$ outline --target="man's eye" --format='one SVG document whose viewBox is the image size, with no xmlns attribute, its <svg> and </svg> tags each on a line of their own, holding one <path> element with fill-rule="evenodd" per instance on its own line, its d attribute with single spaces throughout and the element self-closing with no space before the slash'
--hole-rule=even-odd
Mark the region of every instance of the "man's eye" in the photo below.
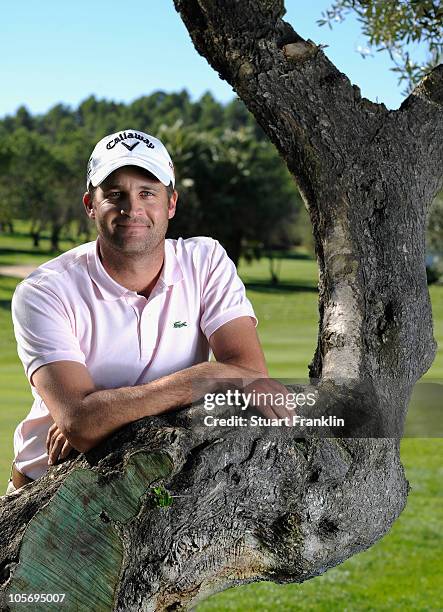
<svg viewBox="0 0 443 612">
<path fill-rule="evenodd" d="M 118 198 L 121 194 L 122 193 L 118 191 L 114 191 L 109 193 L 108 197 L 113 199 Z"/>
<path fill-rule="evenodd" d="M 152 196 L 154 195 L 153 192 L 147 191 L 142 191 L 141 194 L 144 197 Z"/>
</svg>

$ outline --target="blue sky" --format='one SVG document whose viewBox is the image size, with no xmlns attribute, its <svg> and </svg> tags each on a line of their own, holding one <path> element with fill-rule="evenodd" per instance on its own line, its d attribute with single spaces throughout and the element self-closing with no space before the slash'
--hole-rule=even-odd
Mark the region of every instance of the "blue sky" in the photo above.
<svg viewBox="0 0 443 612">
<path fill-rule="evenodd" d="M 196 52 L 171 0 L 87 0 L 64 2 L 57 0 L 29 0 L 25 2 L 7 3 L 2 6 L 3 27 L 0 42 L 0 74 L 2 94 L 0 101 L 0 116 L 13 113 L 19 105 L 24 105 L 33 113 L 41 113 L 60 102 L 75 106 L 89 95 L 126 102 L 160 89 L 169 92 L 187 88 L 194 100 L 209 89 L 219 101 L 227 101 L 235 95 L 230 86 L 222 81 L 202 57 Z M 325 52 L 341 71 L 346 73 L 352 81 L 360 86 L 363 95 L 374 101 L 384 102 L 388 108 L 398 108 L 403 98 L 401 92 L 404 87 L 397 84 L 397 76 L 389 70 L 391 64 L 387 53 L 374 53 L 375 57 L 362 58 L 355 50 L 359 44 L 365 46 L 365 40 L 354 17 L 336 25 L 331 32 L 327 26 L 317 27 L 316 21 L 332 0 L 318 0 L 307 2 L 299 0 L 286 0 L 286 18 L 301 36 L 329 46 Z"/>
</svg>

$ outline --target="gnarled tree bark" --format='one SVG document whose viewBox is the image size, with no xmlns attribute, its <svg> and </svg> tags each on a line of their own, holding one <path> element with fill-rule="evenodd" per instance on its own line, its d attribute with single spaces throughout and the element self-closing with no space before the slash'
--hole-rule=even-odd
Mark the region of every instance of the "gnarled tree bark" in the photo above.
<svg viewBox="0 0 443 612">
<path fill-rule="evenodd" d="M 284 21 L 282 0 L 174 0 L 197 49 L 242 98 L 283 156 L 301 191 L 313 224 L 319 268 L 319 340 L 310 368 L 310 381 L 304 388 L 318 391 L 317 412 L 346 417 L 351 424 L 346 438 L 330 438 L 289 429 L 202 427 L 204 408 L 198 405 L 166 417 L 142 420 L 127 427 L 92 452 L 50 469 L 43 478 L 0 502 L 1 516 L 0 591 L 3 609 L 14 609 L 13 595 L 19 593 L 66 593 L 66 609 L 135 611 L 184 609 L 210 594 L 234 585 L 265 579 L 279 582 L 306 581 L 374 543 L 387 532 L 406 503 L 407 485 L 399 457 L 399 434 L 414 384 L 431 365 L 435 351 L 425 269 L 425 224 L 427 208 L 443 184 L 443 65 L 434 69 L 395 112 L 361 97 L 359 89 L 330 62 L 319 46 L 301 37 Z M 161 506 L 160 483 L 172 494 L 172 505 Z M 36 603 L 33 610 L 48 609 Z"/>
</svg>

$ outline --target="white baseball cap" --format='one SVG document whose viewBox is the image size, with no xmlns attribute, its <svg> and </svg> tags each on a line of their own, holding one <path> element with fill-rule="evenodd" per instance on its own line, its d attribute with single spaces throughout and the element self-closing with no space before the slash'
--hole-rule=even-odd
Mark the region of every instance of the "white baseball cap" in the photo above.
<svg viewBox="0 0 443 612">
<path fill-rule="evenodd" d="M 98 142 L 92 153 L 87 166 L 87 189 L 90 182 L 95 188 L 115 170 L 126 165 L 134 165 L 146 169 L 159 179 L 166 187 L 171 183 L 175 186 L 174 166 L 167 150 L 160 140 L 143 132 L 130 129 L 106 136 Z"/>
</svg>

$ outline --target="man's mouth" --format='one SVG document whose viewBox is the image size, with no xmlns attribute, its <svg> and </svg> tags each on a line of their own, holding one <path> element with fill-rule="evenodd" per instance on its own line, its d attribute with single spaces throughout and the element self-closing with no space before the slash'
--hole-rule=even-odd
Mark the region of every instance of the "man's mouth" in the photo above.
<svg viewBox="0 0 443 612">
<path fill-rule="evenodd" d="M 117 224 L 118 227 L 131 228 L 147 228 L 151 226 L 144 224 L 137 223 L 135 224 Z"/>
</svg>

